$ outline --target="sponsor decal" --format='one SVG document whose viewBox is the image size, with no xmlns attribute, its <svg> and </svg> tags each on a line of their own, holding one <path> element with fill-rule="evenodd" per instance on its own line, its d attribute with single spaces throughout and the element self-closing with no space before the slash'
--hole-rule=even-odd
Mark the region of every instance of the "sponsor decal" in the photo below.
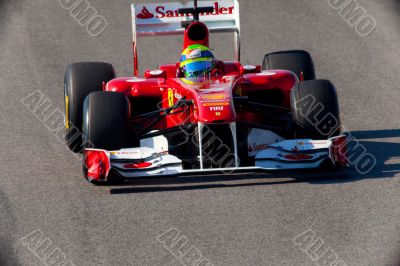
<svg viewBox="0 0 400 266">
<path fill-rule="evenodd" d="M 326 145 L 327 143 L 327 141 L 312 141 L 308 143 L 305 143 L 305 145 L 310 145 L 308 144 L 315 145 Z"/>
<path fill-rule="evenodd" d="M 202 106 L 207 107 L 223 106 L 229 106 L 230 104 L 230 102 L 207 102 L 202 104 L 204 105 Z"/>
<path fill-rule="evenodd" d="M 140 169 L 147 168 L 153 165 L 152 164 L 151 162 L 142 162 L 140 163 L 133 163 L 124 165 L 124 168 L 129 169 Z"/>
<path fill-rule="evenodd" d="M 211 88 L 209 89 L 201 89 L 201 93 L 204 94 L 217 92 L 221 92 L 229 89 L 227 88 Z"/>
<path fill-rule="evenodd" d="M 210 107 L 210 111 L 224 111 L 224 107 L 222 106 L 219 106 L 215 107 Z"/>
<path fill-rule="evenodd" d="M 220 112 L 216 112 L 215 115 L 217 116 L 221 116 L 221 113 Z"/>
<path fill-rule="evenodd" d="M 161 19 L 162 18 L 173 18 L 189 16 L 184 14 L 179 14 L 178 9 L 170 10 L 169 8 L 168 10 L 166 6 L 159 5 L 161 6 L 156 6 L 154 9 L 154 13 L 150 12 L 146 6 L 145 7 L 144 5 L 142 10 L 138 15 L 137 13 L 137 18 L 143 20 L 155 18 Z M 227 6 L 229 7 L 221 6 L 218 2 L 214 2 L 214 11 L 212 12 L 200 13 L 200 16 L 209 16 L 228 15 L 232 15 L 234 10 L 234 6 Z"/>
<path fill-rule="evenodd" d="M 313 141 L 301 142 L 301 141 L 296 143 L 296 146 L 303 147 L 308 147 L 308 146 L 312 147 L 320 145 L 326 145 L 328 144 L 327 141 Z"/>
<path fill-rule="evenodd" d="M 202 95 L 201 98 L 205 100 L 219 100 L 226 99 L 227 97 L 227 95 L 223 94 L 208 94 L 206 95 Z"/>
<path fill-rule="evenodd" d="M 110 152 L 111 155 L 137 155 L 141 153 L 137 151 L 113 151 L 115 152 Z"/>
<path fill-rule="evenodd" d="M 154 18 L 154 14 L 152 14 L 144 5 L 143 8 L 141 12 L 137 15 L 137 18 L 142 19 L 149 19 Z"/>
<path fill-rule="evenodd" d="M 262 151 L 260 150 L 265 150 L 269 148 L 268 144 L 262 143 L 264 144 L 251 143 L 253 144 L 248 146 L 248 150 L 249 154 L 253 154 L 255 152 Z"/>
<path fill-rule="evenodd" d="M 313 159 L 313 156 L 309 154 L 288 154 L 290 155 L 285 155 L 284 158 L 290 160 L 297 161 L 308 160 Z"/>
<path fill-rule="evenodd" d="M 206 103 L 218 103 L 225 102 L 228 100 L 226 99 L 223 99 L 219 100 L 204 100 L 201 102 Z"/>
<path fill-rule="evenodd" d="M 252 129 L 249 134 L 248 137 L 248 155 L 251 156 L 255 156 L 260 152 L 271 148 L 271 145 L 275 145 L 274 144 L 284 140 L 283 138 L 271 131 L 259 129 Z"/>
</svg>

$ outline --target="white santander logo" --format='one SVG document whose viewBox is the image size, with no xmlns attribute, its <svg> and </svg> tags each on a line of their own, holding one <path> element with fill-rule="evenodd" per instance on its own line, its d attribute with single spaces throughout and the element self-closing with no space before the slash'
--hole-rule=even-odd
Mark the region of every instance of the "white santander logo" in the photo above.
<svg viewBox="0 0 400 266">
<path fill-rule="evenodd" d="M 150 12 L 149 11 L 146 7 L 143 7 L 143 9 L 138 15 L 137 13 L 137 18 L 142 19 L 150 19 L 154 17 L 159 19 L 164 18 L 171 18 L 188 16 L 183 14 L 179 14 L 178 10 L 169 10 L 164 6 L 156 6 L 154 14 Z M 233 6 L 228 7 L 222 6 L 220 6 L 218 2 L 214 2 L 214 12 L 201 13 L 200 15 L 203 16 L 207 16 L 228 15 L 232 15 L 234 10 Z"/>
</svg>

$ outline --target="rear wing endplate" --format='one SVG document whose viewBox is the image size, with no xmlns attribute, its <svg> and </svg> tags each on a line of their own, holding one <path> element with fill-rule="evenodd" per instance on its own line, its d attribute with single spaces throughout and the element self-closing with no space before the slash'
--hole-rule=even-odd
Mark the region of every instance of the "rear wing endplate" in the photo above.
<svg viewBox="0 0 400 266">
<path fill-rule="evenodd" d="M 184 4 L 183 3 L 159 3 L 137 4 L 132 4 L 132 23 L 133 35 L 134 57 L 134 75 L 138 76 L 137 47 L 137 37 L 142 36 L 174 35 L 179 34 L 183 34 L 182 22 L 193 20 L 193 15 L 187 15 L 179 14 L 178 9 L 185 8 L 193 8 L 193 3 Z M 210 32 L 233 32 L 235 35 L 235 47 L 236 59 L 240 62 L 240 27 L 239 4 L 238 0 L 232 0 L 210 1 L 199 1 L 199 7 L 213 6 L 215 10 L 211 13 L 208 12 L 200 14 L 200 21 L 206 24 Z"/>
</svg>

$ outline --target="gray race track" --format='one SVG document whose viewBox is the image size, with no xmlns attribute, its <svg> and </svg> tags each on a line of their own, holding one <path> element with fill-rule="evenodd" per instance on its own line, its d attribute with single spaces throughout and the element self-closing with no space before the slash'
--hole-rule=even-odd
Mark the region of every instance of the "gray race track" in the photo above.
<svg viewBox="0 0 400 266">
<path fill-rule="evenodd" d="M 343 125 L 377 158 L 377 164 L 372 172 L 362 176 L 352 169 L 340 174 L 294 173 L 272 178 L 265 174 L 193 178 L 135 183 L 120 187 L 97 187 L 89 184 L 81 177 L 81 164 L 34 115 L 23 106 L 20 99 L 33 91 L 39 90 L 54 103 L 53 108 L 63 109 L 63 76 L 66 65 L 71 62 L 92 60 L 112 62 L 120 76 L 129 75 L 132 70 L 131 33 L 129 1 L 88 0 L 107 20 L 110 26 L 98 37 L 92 37 L 54 0 L 0 0 L 0 145 L 1 149 L 0 208 L 0 265 L 44 265 L 20 240 L 37 229 L 54 242 L 45 255 L 58 246 L 75 265 L 179 265 L 179 261 L 157 241 L 157 236 L 171 228 L 176 228 L 215 265 L 315 265 L 313 261 L 295 245 L 292 239 L 310 229 L 348 265 L 398 265 L 400 258 L 400 64 L 400 3 L 396 0 L 365 0 L 361 4 L 377 21 L 377 29 L 367 37 L 360 37 L 328 4 L 328 0 L 260 0 L 242 1 L 242 62 L 261 63 L 264 53 L 286 49 L 307 49 L 314 55 L 318 77 L 331 79 L 337 86 L 341 104 Z M 144 39 L 140 46 L 140 62 L 143 67 L 156 67 L 158 63 L 173 62 L 179 58 L 180 38 Z M 230 58 L 231 50 L 217 48 L 222 45 L 232 46 L 229 36 L 222 36 L 212 41 L 219 59 Z"/>
</svg>

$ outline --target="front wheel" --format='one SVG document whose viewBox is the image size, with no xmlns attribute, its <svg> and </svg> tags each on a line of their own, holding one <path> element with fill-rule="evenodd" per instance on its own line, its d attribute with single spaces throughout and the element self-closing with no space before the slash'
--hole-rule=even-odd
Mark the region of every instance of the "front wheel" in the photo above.
<svg viewBox="0 0 400 266">
<path fill-rule="evenodd" d="M 291 99 L 292 119 L 295 125 L 295 130 L 296 138 L 309 138 L 318 140 L 327 139 L 331 137 L 339 135 L 341 132 L 341 125 L 338 100 L 336 90 L 333 84 L 327 80 L 312 80 L 310 81 L 300 82 L 297 87 L 292 90 L 291 95 Z"/>
<path fill-rule="evenodd" d="M 129 124 L 130 114 L 130 104 L 128 99 L 124 94 L 115 92 L 105 92 L 93 92 L 86 97 L 83 108 L 83 113 L 82 140 L 85 148 L 91 148 L 102 149 L 110 151 L 129 147 L 131 137 Z"/>
<path fill-rule="evenodd" d="M 138 145 L 139 140 L 131 129 L 130 124 L 130 103 L 128 99 L 124 94 L 115 92 L 94 92 L 88 95 L 84 101 L 83 112 L 82 140 L 84 148 L 88 148 L 103 149 L 109 151 L 119 150 L 123 148 L 133 147 Z M 117 175 L 112 175 L 106 184 L 121 181 Z M 83 170 L 85 178 L 87 178 L 87 171 L 84 161 Z M 100 183 L 92 182 L 96 184 L 102 184 Z"/>
</svg>

